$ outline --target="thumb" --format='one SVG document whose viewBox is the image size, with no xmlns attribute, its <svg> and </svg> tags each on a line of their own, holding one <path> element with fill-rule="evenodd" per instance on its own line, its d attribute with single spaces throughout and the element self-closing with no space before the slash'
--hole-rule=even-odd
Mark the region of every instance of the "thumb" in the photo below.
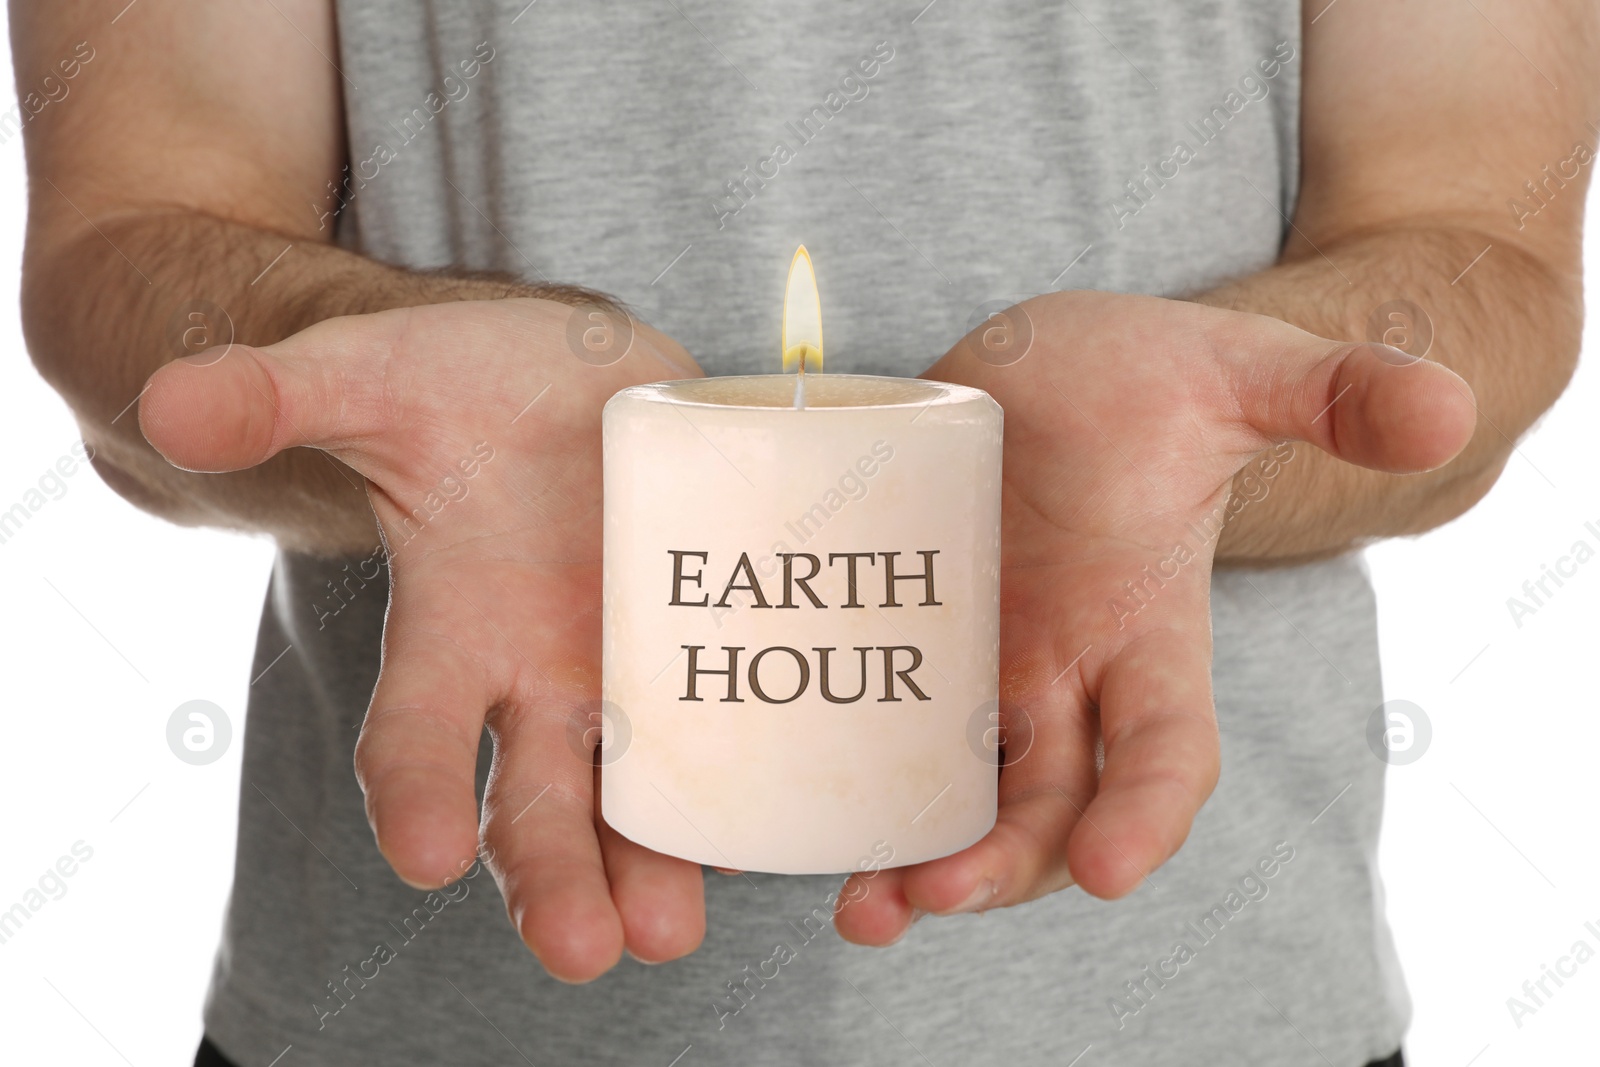
<svg viewBox="0 0 1600 1067">
<path fill-rule="evenodd" d="M 1475 397 L 1467 382 L 1447 368 L 1385 345 L 1373 343 L 1342 343 L 1306 336 L 1303 343 L 1234 363 L 1233 384 L 1241 415 L 1252 428 L 1270 440 L 1304 440 L 1351 464 L 1389 473 L 1415 473 L 1439 468 L 1456 456 L 1471 440 L 1477 421 Z"/>
<path fill-rule="evenodd" d="M 314 346 L 302 334 L 273 346 L 260 348 L 234 344 L 176 360 L 157 370 L 148 381 L 139 404 L 139 423 L 146 438 L 169 462 L 182 469 L 211 472 L 231 471 L 258 465 L 288 447 L 305 446 L 336 450 L 353 446 L 381 429 L 379 389 L 368 384 L 383 380 L 375 364 L 363 372 L 359 369 L 378 355 L 356 345 Z"/>
</svg>

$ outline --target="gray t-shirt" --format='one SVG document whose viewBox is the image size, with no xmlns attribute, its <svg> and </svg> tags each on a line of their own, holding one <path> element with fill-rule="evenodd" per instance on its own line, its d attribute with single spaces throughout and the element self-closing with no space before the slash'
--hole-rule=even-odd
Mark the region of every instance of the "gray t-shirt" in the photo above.
<svg viewBox="0 0 1600 1067">
<path fill-rule="evenodd" d="M 711 374 L 772 370 L 785 269 L 802 242 L 820 265 L 831 370 L 911 375 L 922 371 L 991 306 L 1062 287 L 1179 295 L 1274 262 L 1297 189 L 1300 21 L 1298 0 L 1122 1 L 938 0 L 924 8 L 838 2 L 487 0 L 340 0 L 337 10 L 353 172 L 315 211 L 350 246 L 395 265 L 503 270 L 609 290 L 683 343 Z M 1020 908 L 921 923 L 887 951 L 846 945 L 827 924 L 835 877 L 708 876 L 706 943 L 688 959 L 650 968 L 628 959 L 597 982 L 576 988 L 548 978 L 515 936 L 491 879 L 479 869 L 447 894 L 406 888 L 375 850 L 352 769 L 353 746 L 376 674 L 387 578 L 376 560 L 279 559 L 263 617 L 246 735 L 236 880 L 205 1018 L 212 1039 L 239 1064 L 881 1064 L 1136 1065 L 1365 1063 L 1398 1047 L 1410 1010 L 1386 924 L 1376 861 L 1384 766 L 1366 747 L 1366 720 L 1380 701 L 1373 593 L 1358 559 L 1214 577 L 1213 617 L 1223 776 L 1182 851 L 1126 900 L 1105 903 L 1070 889 Z"/>
</svg>

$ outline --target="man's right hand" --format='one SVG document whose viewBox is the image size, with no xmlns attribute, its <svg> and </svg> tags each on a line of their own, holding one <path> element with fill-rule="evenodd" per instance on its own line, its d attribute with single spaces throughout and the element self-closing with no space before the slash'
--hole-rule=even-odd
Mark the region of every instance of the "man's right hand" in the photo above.
<svg viewBox="0 0 1600 1067">
<path fill-rule="evenodd" d="M 479 848 L 480 823 L 474 788 L 478 742 L 486 726 L 496 748 L 480 824 L 483 841 L 515 927 L 551 975 L 582 982 L 606 972 L 625 949 L 651 963 L 676 958 L 697 948 L 704 931 L 703 886 L 698 866 L 642 848 L 600 821 L 594 765 L 569 743 L 575 718 L 586 716 L 600 694 L 601 540 L 601 407 L 619 388 L 701 373 L 689 355 L 672 340 L 615 314 L 540 299 L 453 302 L 325 320 L 276 344 L 255 348 L 238 345 L 168 364 L 151 377 L 139 413 L 147 440 L 175 465 L 193 471 L 230 471 L 258 465 L 280 451 L 298 446 L 326 450 L 366 478 L 369 497 L 390 553 L 391 588 L 380 675 L 356 748 L 356 768 L 378 845 L 399 876 L 411 885 L 432 889 L 460 876 Z M 579 358 L 568 325 L 579 315 L 578 329 L 616 329 L 613 352 L 627 342 L 626 356 L 601 367 L 602 359 Z"/>
</svg>

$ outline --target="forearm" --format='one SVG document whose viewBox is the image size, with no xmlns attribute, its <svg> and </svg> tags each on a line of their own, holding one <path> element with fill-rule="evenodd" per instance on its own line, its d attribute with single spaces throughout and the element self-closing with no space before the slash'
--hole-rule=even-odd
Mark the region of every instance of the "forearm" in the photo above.
<svg viewBox="0 0 1600 1067">
<path fill-rule="evenodd" d="M 175 469 L 150 448 L 139 429 L 136 399 L 149 375 L 169 360 L 229 341 L 250 345 L 268 345 L 326 318 L 457 300 L 537 295 L 570 300 L 580 290 L 527 286 L 511 281 L 413 272 L 387 266 L 328 244 L 259 229 L 192 212 L 123 215 L 60 240 L 34 233 L 25 259 L 23 289 L 24 325 L 31 353 L 42 374 L 67 398 L 95 455 L 95 467 L 114 489 L 136 505 L 176 522 L 266 532 L 288 548 L 325 554 L 370 549 L 378 538 L 362 478 L 324 453 L 294 448 L 259 467 L 228 474 L 196 474 Z"/>
<path fill-rule="evenodd" d="M 1400 476 L 1361 469 L 1300 444 L 1267 484 L 1256 474 L 1247 503 L 1232 514 L 1217 545 L 1218 563 L 1284 561 L 1333 555 L 1378 538 L 1422 532 L 1461 515 L 1487 492 L 1512 453 L 1514 443 L 1557 398 L 1575 366 L 1581 331 L 1582 304 L 1576 252 L 1559 266 L 1469 228 L 1417 226 L 1320 243 L 1320 253 L 1298 238 L 1282 262 L 1270 269 L 1196 297 L 1202 303 L 1272 316 L 1326 338 L 1371 341 L 1370 321 L 1379 307 L 1401 298 L 1412 303 L 1427 317 L 1414 325 L 1395 319 L 1393 326 L 1433 333 L 1426 357 L 1450 367 L 1473 387 L 1480 412 L 1471 443 L 1456 459 L 1434 472 Z M 1414 352 L 1421 333 L 1387 339 Z"/>
</svg>

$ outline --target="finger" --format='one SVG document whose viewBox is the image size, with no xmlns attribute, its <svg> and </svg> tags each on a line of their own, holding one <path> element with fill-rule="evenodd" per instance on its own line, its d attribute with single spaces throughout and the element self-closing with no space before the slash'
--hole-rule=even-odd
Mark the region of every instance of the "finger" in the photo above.
<svg viewBox="0 0 1600 1067">
<path fill-rule="evenodd" d="M 626 951 L 641 963 L 659 963 L 685 956 L 697 949 L 705 934 L 704 880 L 698 864 L 659 853 L 631 841 L 603 821 L 597 801 L 593 815 L 599 829 L 600 845 L 613 902 L 621 918 Z M 604 771 L 597 769 L 595 793 L 598 797 L 598 775 Z"/>
<path fill-rule="evenodd" d="M 1297 332 L 1286 353 L 1281 348 L 1271 354 L 1251 353 L 1235 361 L 1233 386 L 1245 421 L 1270 441 L 1305 440 L 1348 462 L 1392 474 L 1434 470 L 1456 456 L 1469 443 L 1477 422 L 1473 392 L 1464 380 L 1447 368 L 1382 344 L 1337 344 Z"/>
<path fill-rule="evenodd" d="M 288 447 L 347 448 L 376 434 L 385 425 L 382 368 L 385 346 L 380 332 L 348 330 L 330 319 L 273 346 L 258 348 L 235 344 L 171 362 L 152 375 L 140 400 L 140 426 L 149 442 L 174 465 L 187 470 L 218 472 L 253 467 Z"/>
<path fill-rule="evenodd" d="M 704 372 L 686 349 L 674 339 L 641 322 L 637 322 L 636 326 L 644 342 L 637 353 L 630 347 L 628 358 L 636 361 L 651 357 L 661 365 L 649 368 L 645 373 L 651 376 L 662 374 L 676 378 L 704 377 Z"/>
<path fill-rule="evenodd" d="M 1049 685 L 1023 702 L 1004 707 L 1008 761 L 999 778 L 999 811 L 995 826 L 981 841 L 953 855 L 881 874 L 898 876 L 877 884 L 861 904 L 847 904 L 848 924 L 856 941 L 885 945 L 901 934 L 916 912 L 946 915 L 1017 905 L 1072 885 L 1066 843 L 1095 788 L 1095 726 L 1080 697 L 1065 685 L 1054 693 Z"/>
<path fill-rule="evenodd" d="M 1211 701 L 1209 634 L 1180 627 L 1153 629 L 1131 642 L 1107 665 L 1100 687 L 1101 732 L 1104 745 L 1104 764 L 1096 793 L 1073 830 L 1065 852 L 1074 880 L 1088 893 L 1111 900 L 1133 890 L 1182 846 L 1195 816 L 1217 782 L 1221 750 Z"/>
<path fill-rule="evenodd" d="M 1067 837 L 1078 818 L 1073 803 L 1061 788 L 1053 785 L 1044 791 L 1006 801 L 992 830 L 980 842 L 956 854 L 906 869 L 904 880 L 906 899 L 914 908 L 938 915 L 978 912 L 1027 902 L 1073 884 L 1065 859 Z"/>
<path fill-rule="evenodd" d="M 881 947 L 893 944 L 902 938 L 920 914 L 905 896 L 904 885 L 905 872 L 913 868 L 891 868 L 881 870 L 852 873 L 840 889 L 834 917 L 835 928 L 842 938 L 856 944 Z"/>
<path fill-rule="evenodd" d="M 495 761 L 485 802 L 484 833 L 495 859 L 491 865 L 519 934 L 551 976 L 567 982 L 585 982 L 598 977 L 617 963 L 625 946 L 622 921 L 612 897 L 594 815 L 593 766 L 569 748 L 568 738 L 578 707 L 522 694 L 489 716 L 496 747 Z"/>
<path fill-rule="evenodd" d="M 461 872 L 460 862 L 475 856 L 478 840 L 478 816 L 475 781 L 478 746 L 490 693 L 483 667 L 464 642 L 472 620 L 455 618 L 424 603 L 410 603 L 398 588 L 384 635 L 380 675 L 355 751 L 355 770 L 365 795 L 366 811 L 380 850 L 402 880 L 420 888 L 436 888 Z"/>
</svg>

